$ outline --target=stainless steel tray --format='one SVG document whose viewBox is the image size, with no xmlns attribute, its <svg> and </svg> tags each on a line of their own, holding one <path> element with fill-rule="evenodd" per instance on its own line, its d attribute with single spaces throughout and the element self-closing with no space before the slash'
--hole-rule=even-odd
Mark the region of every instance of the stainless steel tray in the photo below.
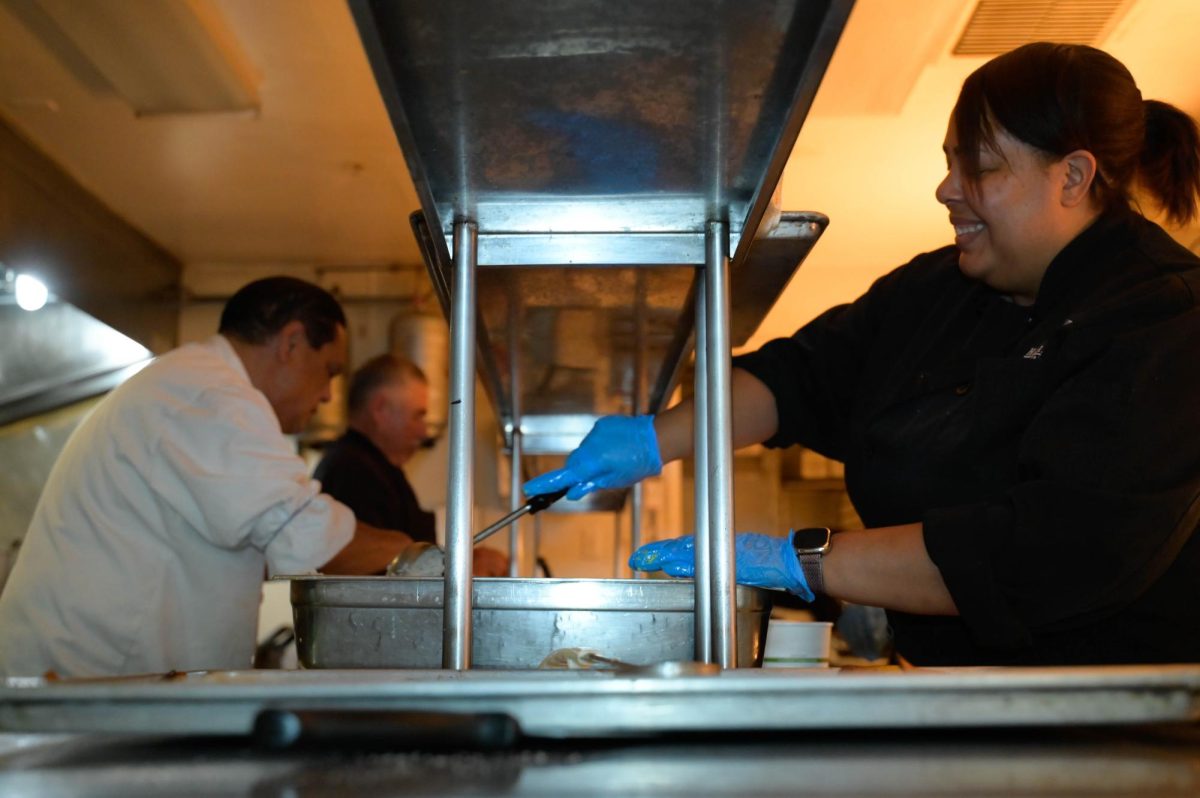
<svg viewBox="0 0 1200 798">
<path fill-rule="evenodd" d="M 170 734 L 247 734 L 263 708 L 411 710 L 455 712 L 507 712 L 529 736 L 559 738 L 623 737 L 677 731 L 783 731 L 787 730 L 1099 725 L 1194 722 L 1200 718 L 1200 665 L 1075 668 L 1018 668 L 921 670 L 906 672 L 736 669 L 709 676 L 665 678 L 627 676 L 608 671 L 279 671 L 199 673 L 104 680 L 50 681 L 14 678 L 0 685 L 0 730 L 18 732 L 92 732 Z"/>
<path fill-rule="evenodd" d="M 480 578 L 473 580 L 472 667 L 488 669 L 533 669 L 557 648 L 591 648 L 606 656 L 637 664 L 694 659 L 693 580 L 545 579 Z M 442 664 L 443 580 L 438 578 L 338 577 L 293 577 L 291 589 L 299 661 L 307 668 L 437 668 Z M 759 667 L 771 605 L 769 591 L 738 587 L 738 662 Z"/>
</svg>

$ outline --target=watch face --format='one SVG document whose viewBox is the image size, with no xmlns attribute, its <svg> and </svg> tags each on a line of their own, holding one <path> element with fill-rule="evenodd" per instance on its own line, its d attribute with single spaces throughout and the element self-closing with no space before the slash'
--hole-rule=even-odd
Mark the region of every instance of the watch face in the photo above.
<svg viewBox="0 0 1200 798">
<path fill-rule="evenodd" d="M 794 531 L 792 541 L 793 547 L 798 551 L 823 551 L 829 547 L 831 531 L 827 528 L 821 528 L 803 528 Z"/>
</svg>

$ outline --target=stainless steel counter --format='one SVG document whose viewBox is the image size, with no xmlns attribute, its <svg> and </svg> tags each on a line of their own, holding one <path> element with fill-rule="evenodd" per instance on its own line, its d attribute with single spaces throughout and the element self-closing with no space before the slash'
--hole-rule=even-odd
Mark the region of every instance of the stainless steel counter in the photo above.
<svg viewBox="0 0 1200 798">
<path fill-rule="evenodd" d="M 11 681 L 0 691 L 0 796 L 128 796 L 561 795 L 633 795 L 1126 796 L 1192 796 L 1200 793 L 1200 666 L 1090 668 L 794 671 L 728 670 L 715 676 L 667 679 L 581 671 L 409 671 L 233 672 L 65 682 Z M 397 748 L 386 712 L 508 712 L 524 731 L 497 750 L 414 750 L 410 741 Z M 365 711 L 366 725 L 316 744 L 276 751 L 261 747 L 250 735 L 258 712 L 303 707 L 330 712 Z"/>
<path fill-rule="evenodd" d="M 329 748 L 271 753 L 238 738 L 51 736 L 0 735 L 0 796 L 70 796 L 77 798 L 160 796 L 253 796 L 257 798 L 304 798 L 417 795 L 598 796 L 888 796 L 896 798 L 939 796 L 1138 798 L 1200 795 L 1200 729 L 1193 724 L 1093 729 L 1029 729 L 904 732 L 817 732 L 758 735 L 671 737 L 614 744 L 603 742 L 560 744 L 534 741 L 500 753 L 381 751 Z"/>
<path fill-rule="evenodd" d="M 245 734 L 253 728 L 257 714 L 267 709 L 444 713 L 503 713 L 513 718 L 525 735 L 553 739 L 622 738 L 683 732 L 787 732 L 808 729 L 896 729 L 1185 723 L 1200 720 L 1200 665 L 1072 668 L 971 668 L 927 670 L 729 669 L 710 675 L 665 678 L 596 670 L 362 670 L 201 672 L 111 679 L 47 681 L 36 679 L 9 680 L 0 690 L 0 731 L 208 734 Z"/>
</svg>

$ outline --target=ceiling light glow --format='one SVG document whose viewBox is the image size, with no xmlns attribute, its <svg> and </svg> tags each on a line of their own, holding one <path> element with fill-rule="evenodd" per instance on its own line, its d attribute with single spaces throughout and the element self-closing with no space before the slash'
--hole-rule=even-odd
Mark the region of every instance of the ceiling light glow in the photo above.
<svg viewBox="0 0 1200 798">
<path fill-rule="evenodd" d="M 27 274 L 20 274 L 16 277 L 14 285 L 15 295 L 18 306 L 27 311 L 37 311 L 46 304 L 49 294 L 47 286 L 37 278 Z"/>
</svg>

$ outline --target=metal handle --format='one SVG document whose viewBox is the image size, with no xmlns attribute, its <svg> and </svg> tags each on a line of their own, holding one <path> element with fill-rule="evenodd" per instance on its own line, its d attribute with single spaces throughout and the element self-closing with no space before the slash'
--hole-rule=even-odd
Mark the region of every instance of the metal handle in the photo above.
<svg viewBox="0 0 1200 798">
<path fill-rule="evenodd" d="M 491 536 L 525 514 L 534 514 L 545 509 L 558 500 L 565 496 L 569 488 L 564 488 L 556 492 L 536 495 L 530 498 L 523 506 L 501 518 L 478 533 L 474 537 L 473 542 L 477 544 Z"/>
<path fill-rule="evenodd" d="M 360 747 L 403 749 L 457 748 L 479 750 L 509 749 L 520 739 L 521 732 L 518 722 L 505 712 L 461 713 L 429 711 L 399 711 L 312 709 L 263 709 L 256 717 L 252 736 L 260 746 L 276 751 L 306 744 L 336 744 Z"/>
</svg>

